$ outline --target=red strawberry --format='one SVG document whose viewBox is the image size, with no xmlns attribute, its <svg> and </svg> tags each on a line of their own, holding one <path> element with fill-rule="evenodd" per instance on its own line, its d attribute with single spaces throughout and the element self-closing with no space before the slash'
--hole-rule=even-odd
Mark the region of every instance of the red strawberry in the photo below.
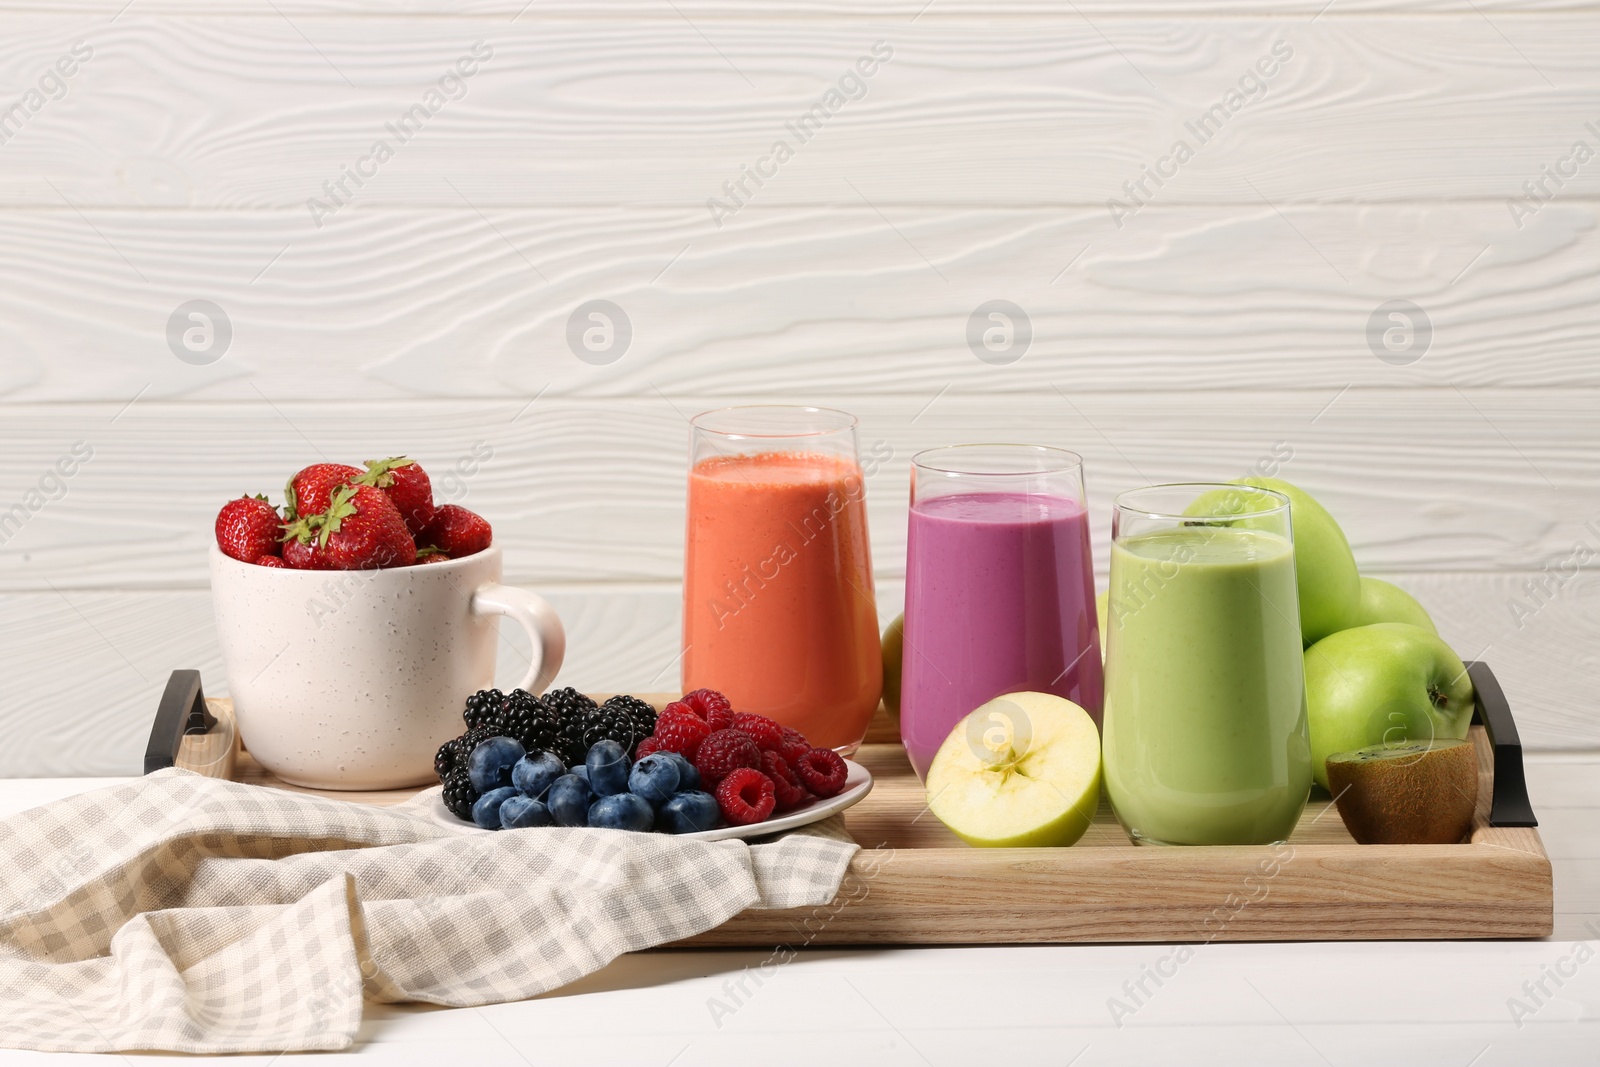
<svg viewBox="0 0 1600 1067">
<path fill-rule="evenodd" d="M 281 569 L 286 569 L 287 565 L 280 556 L 272 556 L 264 555 L 257 558 L 255 563 L 260 566 Z"/>
<path fill-rule="evenodd" d="M 322 570 L 333 569 L 327 558 L 327 551 L 316 539 L 314 529 L 305 526 L 303 519 L 289 528 L 290 536 L 284 542 L 282 548 L 282 557 L 286 566 L 293 569 Z M 303 541 L 298 532 L 303 529 L 308 530 Z"/>
<path fill-rule="evenodd" d="M 400 513 L 382 490 L 366 485 L 336 487 L 327 512 L 301 519 L 294 529 L 295 540 L 311 541 L 312 537 L 323 551 L 328 569 L 350 570 L 412 565 L 416 560 L 416 547 Z"/>
<path fill-rule="evenodd" d="M 441 552 L 433 551 L 435 552 L 419 553 L 416 560 L 417 565 L 449 562 L 451 557 Z"/>
<path fill-rule="evenodd" d="M 301 518 L 321 514 L 328 510 L 334 490 L 362 474 L 362 469 L 347 465 L 332 463 L 317 463 L 304 468 L 292 477 L 286 487 L 286 520 L 291 523 Z"/>
<path fill-rule="evenodd" d="M 365 460 L 366 472 L 356 479 L 354 484 L 368 484 L 384 490 L 401 514 L 413 535 L 419 535 L 433 518 L 435 511 L 430 479 L 420 465 L 407 457 L 392 457 L 381 461 Z"/>
<path fill-rule="evenodd" d="M 458 558 L 480 552 L 492 544 L 492 529 L 489 523 L 474 512 L 453 504 L 445 504 L 437 508 L 432 519 L 417 537 L 417 544 L 433 546 L 454 558 Z"/>
<path fill-rule="evenodd" d="M 218 546 L 227 556 L 248 563 L 253 563 L 263 556 L 278 556 L 283 522 L 278 512 L 268 501 L 265 496 L 243 496 L 228 502 L 220 510 L 215 521 L 214 532 Z"/>
</svg>

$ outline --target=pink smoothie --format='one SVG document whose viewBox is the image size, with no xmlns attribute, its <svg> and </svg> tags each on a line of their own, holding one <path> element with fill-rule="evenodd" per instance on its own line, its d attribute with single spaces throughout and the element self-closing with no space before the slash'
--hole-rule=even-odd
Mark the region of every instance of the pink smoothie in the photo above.
<svg viewBox="0 0 1600 1067">
<path fill-rule="evenodd" d="M 1065 497 L 1014 493 L 975 493 L 926 498 L 912 508 L 909 525 L 901 711 L 901 735 L 914 769 L 924 778 L 933 757 L 955 724 L 983 703 L 1005 692 L 1048 691 L 1078 703 L 1099 721 L 1103 690 L 1088 521 L 1082 505 Z"/>
</svg>

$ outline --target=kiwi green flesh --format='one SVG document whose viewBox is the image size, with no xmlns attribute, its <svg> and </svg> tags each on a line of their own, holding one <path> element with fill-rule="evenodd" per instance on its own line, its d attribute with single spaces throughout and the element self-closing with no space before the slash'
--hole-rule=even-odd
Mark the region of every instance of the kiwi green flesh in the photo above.
<svg viewBox="0 0 1600 1067">
<path fill-rule="evenodd" d="M 1464 739 L 1436 739 L 1431 741 L 1415 741 L 1371 746 L 1354 751 L 1334 754 L 1327 757 L 1327 763 L 1355 763 L 1417 757 L 1435 751 L 1457 747 L 1472 743 Z"/>
</svg>

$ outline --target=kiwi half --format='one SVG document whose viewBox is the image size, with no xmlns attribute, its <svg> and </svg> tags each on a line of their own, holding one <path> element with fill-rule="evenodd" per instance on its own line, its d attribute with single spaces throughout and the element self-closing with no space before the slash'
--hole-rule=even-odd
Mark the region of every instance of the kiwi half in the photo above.
<svg viewBox="0 0 1600 1067">
<path fill-rule="evenodd" d="M 1379 745 L 1329 756 L 1326 762 L 1330 789 L 1342 819 L 1354 839 L 1361 844 L 1449 844 L 1459 842 L 1470 830 L 1477 797 L 1478 771 L 1475 747 L 1469 739 L 1436 739 L 1390 745 Z"/>
</svg>

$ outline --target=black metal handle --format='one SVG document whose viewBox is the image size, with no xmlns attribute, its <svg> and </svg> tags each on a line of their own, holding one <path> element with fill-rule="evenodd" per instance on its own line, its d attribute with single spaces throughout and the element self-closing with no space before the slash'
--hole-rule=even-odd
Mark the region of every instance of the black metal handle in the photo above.
<svg viewBox="0 0 1600 1067">
<path fill-rule="evenodd" d="M 1489 824 L 1498 827 L 1534 827 L 1538 825 L 1527 792 L 1520 738 L 1503 690 L 1487 664 L 1480 661 L 1468 661 L 1466 666 L 1476 691 L 1476 708 L 1473 721 L 1484 726 L 1493 748 L 1493 793 Z"/>
<path fill-rule="evenodd" d="M 158 708 L 144 757 L 144 774 L 174 767 L 184 736 L 188 734 L 204 734 L 216 725 L 216 720 L 207 709 L 201 683 L 200 673 L 195 670 L 175 670 L 170 676 Z"/>
</svg>

